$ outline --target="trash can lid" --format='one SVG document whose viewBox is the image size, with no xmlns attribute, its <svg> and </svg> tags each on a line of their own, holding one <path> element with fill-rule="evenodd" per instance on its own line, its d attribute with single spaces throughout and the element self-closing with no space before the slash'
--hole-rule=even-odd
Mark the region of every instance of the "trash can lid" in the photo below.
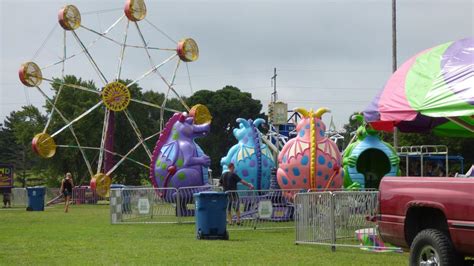
<svg viewBox="0 0 474 266">
<path fill-rule="evenodd" d="M 204 192 L 195 193 L 192 195 L 196 198 L 197 197 L 212 197 L 221 196 L 225 196 L 226 194 L 225 192 L 209 191 L 202 191 Z"/>
<path fill-rule="evenodd" d="M 33 187 L 28 187 L 25 189 L 30 190 L 38 190 L 45 189 L 45 187 L 43 186 L 37 186 Z"/>
</svg>

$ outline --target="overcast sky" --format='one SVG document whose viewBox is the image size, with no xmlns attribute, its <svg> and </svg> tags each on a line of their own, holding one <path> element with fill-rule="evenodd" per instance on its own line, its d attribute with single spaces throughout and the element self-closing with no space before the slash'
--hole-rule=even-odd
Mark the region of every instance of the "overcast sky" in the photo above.
<svg viewBox="0 0 474 266">
<path fill-rule="evenodd" d="M 200 51 L 199 61 L 189 63 L 190 80 L 194 91 L 202 89 L 217 90 L 226 85 L 232 85 L 252 94 L 254 98 L 261 100 L 266 109 L 272 91 L 270 80 L 275 66 L 278 74 L 277 85 L 279 100 L 287 102 L 290 108 L 303 107 L 316 109 L 323 106 L 329 107 L 333 112 L 325 117 L 326 122 L 333 116 L 338 128 L 346 123 L 351 113 L 364 109 L 390 76 L 392 67 L 391 28 L 391 0 L 314 0 L 310 1 L 248 0 L 232 0 L 155 1 L 147 0 L 148 13 L 146 19 L 152 23 L 138 22 L 145 38 L 151 46 L 163 48 L 175 48 L 175 44 L 155 29 L 152 24 L 175 40 L 190 36 L 197 41 Z M 63 56 L 63 31 L 57 22 L 57 11 L 66 4 L 75 4 L 82 13 L 82 24 L 101 33 L 123 15 L 123 1 L 73 0 L 69 2 L 52 0 L 44 1 L 0 0 L 1 46 L 1 67 L 0 72 L 1 100 L 0 121 L 11 112 L 30 102 L 40 108 L 45 101 L 35 89 L 23 87 L 18 78 L 18 69 L 21 63 L 33 59 L 41 68 L 57 61 Z M 442 43 L 474 35 L 473 26 L 474 0 L 397 0 L 398 58 L 399 65 L 417 52 Z M 120 46 L 101 38 L 89 51 L 108 79 L 112 80 L 118 69 Z M 144 50 L 130 48 L 125 51 L 123 77 L 135 79 L 148 70 L 150 66 Z M 77 75 L 100 84 L 98 77 L 83 54 L 66 62 L 65 73 Z M 192 94 L 186 69 L 182 64 L 177 73 L 176 88 L 181 95 L 188 96 Z M 165 87 L 155 74 L 139 83 L 146 89 L 164 92 Z M 110 37 L 119 40 L 123 38 L 126 23 L 123 19 L 110 33 Z M 77 29 L 77 34 L 86 45 L 98 37 L 85 29 Z M 81 50 L 69 32 L 66 45 L 68 56 Z M 127 44 L 141 44 L 134 25 L 130 25 Z M 44 77 L 57 77 L 61 75 L 61 65 L 43 70 Z M 165 65 L 161 72 L 167 77 L 171 77 L 177 60 Z M 153 51 L 152 56 L 157 64 L 172 53 Z M 42 84 L 41 88 L 51 94 L 47 84 Z"/>
</svg>

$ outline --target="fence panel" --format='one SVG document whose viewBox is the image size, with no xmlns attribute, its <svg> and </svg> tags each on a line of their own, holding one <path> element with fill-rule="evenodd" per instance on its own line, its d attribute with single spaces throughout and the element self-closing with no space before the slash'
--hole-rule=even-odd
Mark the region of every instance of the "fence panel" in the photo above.
<svg viewBox="0 0 474 266">
<path fill-rule="evenodd" d="M 330 192 L 312 192 L 308 193 L 300 193 L 295 196 L 296 213 L 295 218 L 296 228 L 296 243 L 312 243 L 314 242 L 329 244 L 333 243 L 335 239 L 332 228 L 333 224 L 331 212 L 333 210 L 332 201 L 333 194 Z"/>
<path fill-rule="evenodd" d="M 28 201 L 27 193 L 26 188 L 12 188 L 11 199 L 12 208 L 13 207 L 27 207 Z"/>
<path fill-rule="evenodd" d="M 296 244 L 309 244 L 330 245 L 334 251 L 336 247 L 358 247 L 370 250 L 381 251 L 386 251 L 393 250 L 398 251 L 401 249 L 386 245 L 378 238 L 375 223 L 371 222 L 369 218 L 377 214 L 378 202 L 378 191 L 338 191 L 332 192 L 298 193 L 295 198 L 296 210 Z"/>
<path fill-rule="evenodd" d="M 110 202 L 111 220 L 111 224 L 128 223 L 175 223 L 179 222 L 179 217 L 177 214 L 178 209 L 177 198 L 177 190 L 174 188 L 118 188 L 111 190 Z"/>
<path fill-rule="evenodd" d="M 177 204 L 178 202 L 177 210 L 177 214 L 179 217 L 179 223 L 195 223 L 195 205 L 194 194 L 197 193 L 209 191 L 222 191 L 222 187 L 209 185 L 205 186 L 185 187 L 178 188 L 177 193 L 178 197 Z"/>
<path fill-rule="evenodd" d="M 271 229 L 289 229 L 294 228 L 294 196 L 300 190 L 247 190 L 243 191 L 227 191 L 229 204 L 228 202 L 227 211 L 231 213 L 231 224 L 227 230 Z"/>
</svg>

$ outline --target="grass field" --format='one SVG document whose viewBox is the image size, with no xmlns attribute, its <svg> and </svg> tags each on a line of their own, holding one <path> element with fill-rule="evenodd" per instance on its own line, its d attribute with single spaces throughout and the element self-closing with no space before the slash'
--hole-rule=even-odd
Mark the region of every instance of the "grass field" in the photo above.
<svg viewBox="0 0 474 266">
<path fill-rule="evenodd" d="M 181 224 L 110 225 L 109 207 L 105 205 L 90 206 L 82 205 L 72 207 L 69 213 L 64 213 L 61 206 L 55 206 L 42 212 L 27 212 L 22 209 L 0 209 L 0 265 L 16 265 L 20 264 L 37 265 L 55 265 L 59 264 L 86 265 L 118 265 L 171 264 L 215 264 L 252 265 L 256 264 L 297 265 L 407 265 L 409 255 L 393 253 L 373 253 L 354 248 L 339 248 L 336 252 L 332 252 L 329 247 L 309 245 L 294 245 L 295 236 L 293 230 L 271 231 L 266 230 L 238 231 L 230 231 L 230 241 L 212 240 L 196 240 L 193 224 Z"/>
</svg>

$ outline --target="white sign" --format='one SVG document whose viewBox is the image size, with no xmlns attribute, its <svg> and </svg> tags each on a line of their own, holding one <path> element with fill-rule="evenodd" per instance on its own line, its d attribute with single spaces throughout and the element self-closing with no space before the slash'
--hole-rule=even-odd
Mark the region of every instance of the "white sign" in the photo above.
<svg viewBox="0 0 474 266">
<path fill-rule="evenodd" d="M 278 102 L 274 103 L 270 103 L 269 106 L 269 118 L 271 122 L 275 125 L 280 125 L 287 124 L 288 114 L 287 109 L 288 111 L 288 105 L 285 103 L 281 102 Z"/>
<path fill-rule="evenodd" d="M 270 200 L 266 200 L 264 201 L 260 201 L 258 205 L 258 210 L 259 218 L 266 219 L 268 219 L 272 217 L 273 211 L 272 203 Z"/>
<path fill-rule="evenodd" d="M 138 201 L 138 208 L 139 214 L 149 214 L 150 208 L 150 206 L 148 198 L 140 198 Z"/>
</svg>

